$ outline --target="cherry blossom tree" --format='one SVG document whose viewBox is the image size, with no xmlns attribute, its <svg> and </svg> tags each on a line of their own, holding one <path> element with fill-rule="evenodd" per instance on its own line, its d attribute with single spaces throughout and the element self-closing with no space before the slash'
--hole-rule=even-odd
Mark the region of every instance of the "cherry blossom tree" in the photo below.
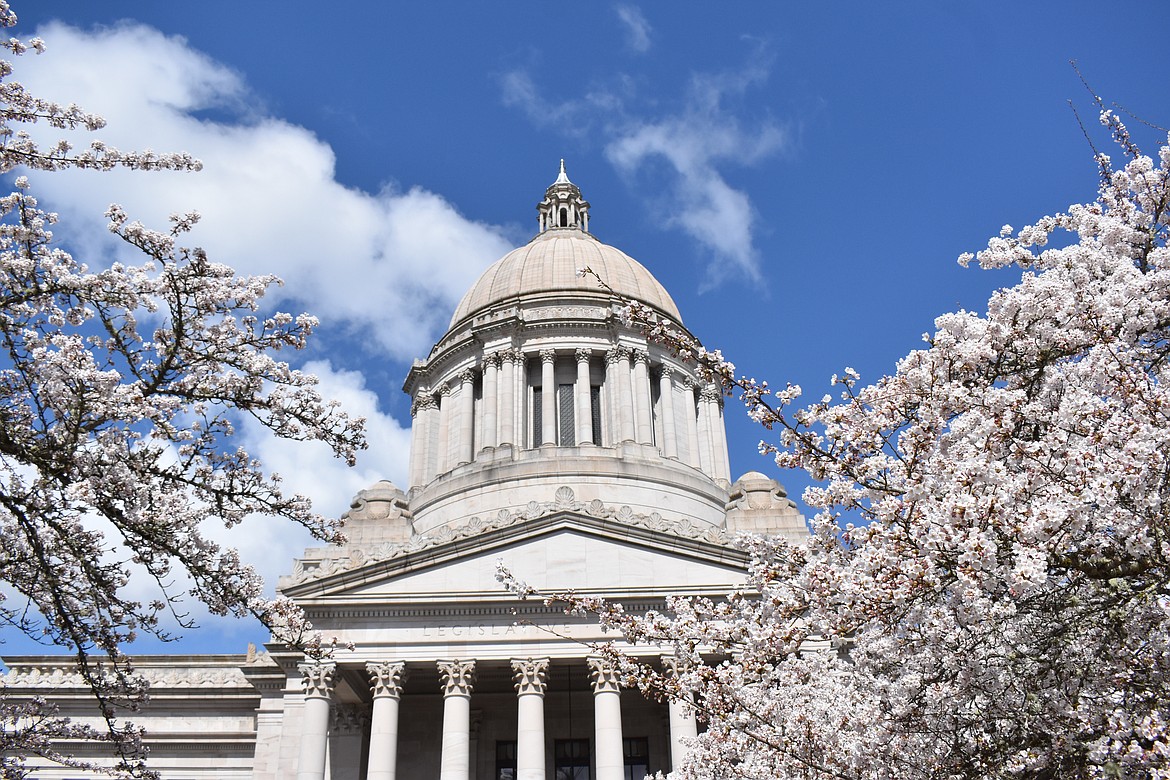
<svg viewBox="0 0 1170 780">
<path fill-rule="evenodd" d="M 183 600 L 194 597 L 216 614 L 255 615 L 283 639 L 312 652 L 321 650 L 301 612 L 285 600 L 268 600 L 254 571 L 208 533 L 214 525 L 233 527 L 255 512 L 286 518 L 328 542 L 340 539 L 336 524 L 313 513 L 306 498 L 286 493 L 279 481 L 233 440 L 236 425 L 246 417 L 286 440 L 320 440 L 350 464 L 364 443 L 361 420 L 350 418 L 316 392 L 316 378 L 292 369 L 274 353 L 303 347 L 317 322 L 310 315 L 262 314 L 262 298 L 276 277 L 243 277 L 179 242 L 198 217 L 177 215 L 166 233 L 147 230 L 113 205 L 107 214 L 110 230 L 143 256 L 143 263 L 91 269 L 60 248 L 51 231 L 57 217 L 40 206 L 22 174 L 13 193 L 0 198 L 0 599 L 0 626 L 72 653 L 109 727 L 99 730 L 68 722 L 49 703 L 17 699 L 0 683 L 0 775 L 23 777 L 21 755 L 34 753 L 76 766 L 95 767 L 60 754 L 53 746 L 63 738 L 104 740 L 117 760 L 103 770 L 118 776 L 154 776 L 145 766 L 139 731 L 124 718 L 144 700 L 145 687 L 121 652 L 141 632 L 164 635 L 160 617 L 169 614 L 185 627 Z M 43 147 L 24 128 L 37 122 L 61 130 L 102 128 L 100 117 L 36 98 L 12 78 L 12 63 L 0 63 L 0 174 L 71 168 L 199 169 L 191 156 L 118 151 L 99 142 L 78 151 L 65 141 Z M 130 577 L 154 579 L 159 597 L 146 604 L 127 595 Z M 14 56 L 44 49 L 40 40 L 0 42 Z M 0 25 L 11 28 L 17 21 L 7 2 L 0 0 Z"/>
<path fill-rule="evenodd" d="M 800 387 L 771 390 L 634 302 L 627 314 L 745 402 L 752 417 L 775 434 L 765 447 L 784 468 L 804 469 L 816 482 L 803 498 L 816 512 L 806 546 L 757 537 L 742 540 L 751 560 L 748 584 L 726 600 L 672 599 L 665 614 L 633 615 L 606 601 L 562 594 L 568 609 L 592 611 L 632 643 L 670 649 L 679 657 L 678 674 L 658 671 L 609 646 L 630 684 L 655 695 L 690 700 L 708 725 L 678 776 L 688 778 L 1170 778 L 1170 230 L 1170 141 L 1152 158 L 1143 154 L 1115 113 L 1102 109 L 1101 119 L 1124 158 L 1119 164 L 1098 153 L 1101 181 L 1098 198 L 1015 231 L 1008 225 L 981 252 L 959 258 L 986 268 L 1018 267 L 1021 281 L 992 295 L 985 314 L 961 311 L 939 317 L 925 347 L 902 358 L 894 373 L 867 385 L 851 369 L 833 380 L 840 393 L 799 409 Z"/>
</svg>

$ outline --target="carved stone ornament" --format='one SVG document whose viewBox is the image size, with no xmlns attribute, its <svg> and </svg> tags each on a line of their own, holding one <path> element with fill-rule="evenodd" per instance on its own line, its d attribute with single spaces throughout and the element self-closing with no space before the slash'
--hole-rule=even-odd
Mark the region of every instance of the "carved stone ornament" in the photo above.
<svg viewBox="0 0 1170 780">
<path fill-rule="evenodd" d="M 649 366 L 649 355 L 646 350 L 636 349 L 632 351 L 633 362 L 638 363 L 643 363 Z"/>
<path fill-rule="evenodd" d="M 545 691 L 547 673 L 549 662 L 549 658 L 537 659 L 528 658 L 521 660 L 513 660 L 511 664 L 514 674 L 515 686 L 519 695 L 532 694 L 543 695 Z"/>
<path fill-rule="evenodd" d="M 630 506 L 612 507 L 597 499 L 587 502 L 577 501 L 571 487 L 562 486 L 557 489 L 552 502 L 529 502 L 526 507 L 512 511 L 503 508 L 493 517 L 486 519 L 476 516 L 457 526 L 449 525 L 430 533 L 417 535 L 404 543 L 389 542 L 343 556 L 321 560 L 296 560 L 290 577 L 281 579 L 281 586 L 304 583 L 354 569 L 364 565 L 388 560 L 491 531 L 509 527 L 564 511 L 578 512 L 587 515 L 682 538 L 698 540 L 726 547 L 732 546 L 734 536 L 725 529 L 693 521 L 689 518 L 669 519 L 656 512 L 646 514 L 636 513 Z"/>
<path fill-rule="evenodd" d="M 367 662 L 366 667 L 371 679 L 371 691 L 374 698 L 387 697 L 398 699 L 402 692 L 402 684 L 405 678 L 405 664 L 401 662 Z"/>
<path fill-rule="evenodd" d="M 475 660 L 463 661 L 457 659 L 448 661 L 441 660 L 436 663 L 441 676 L 444 696 L 470 696 L 474 684 Z"/>
<path fill-rule="evenodd" d="M 664 655 L 660 658 L 665 671 L 669 676 L 676 677 L 687 668 L 685 662 L 680 661 L 675 655 Z"/>
<path fill-rule="evenodd" d="M 459 378 L 463 384 L 473 384 L 475 379 L 476 373 L 473 368 L 467 368 L 460 371 Z"/>
<path fill-rule="evenodd" d="M 702 401 L 718 403 L 722 400 L 722 394 L 717 384 L 713 383 L 704 384 L 700 396 Z"/>
<path fill-rule="evenodd" d="M 501 362 L 501 357 L 499 353 L 490 353 L 484 357 L 484 364 L 489 367 L 499 369 Z"/>
<path fill-rule="evenodd" d="M 369 719 L 368 709 L 364 705 L 350 704 L 338 704 L 331 708 L 330 715 L 330 732 L 340 735 L 355 735 L 362 734 Z"/>
<path fill-rule="evenodd" d="M 556 357 L 556 351 L 553 349 L 544 349 L 539 352 L 542 363 L 551 363 L 555 361 Z"/>
<path fill-rule="evenodd" d="M 594 694 L 605 692 L 619 692 L 621 686 L 617 672 L 607 659 L 597 656 L 589 656 L 586 660 L 588 665 Z"/>
<path fill-rule="evenodd" d="M 605 361 L 607 365 L 612 366 L 625 358 L 628 353 L 626 348 L 619 346 L 615 346 L 606 351 L 605 356 Z"/>
<path fill-rule="evenodd" d="M 314 662 L 298 664 L 298 669 L 301 673 L 306 698 L 329 698 L 332 693 L 336 668 L 334 663 L 321 663 Z"/>
<path fill-rule="evenodd" d="M 584 362 L 586 363 L 590 361 L 592 356 L 592 351 L 584 348 L 580 348 L 574 351 L 576 362 L 580 363 Z"/>
</svg>

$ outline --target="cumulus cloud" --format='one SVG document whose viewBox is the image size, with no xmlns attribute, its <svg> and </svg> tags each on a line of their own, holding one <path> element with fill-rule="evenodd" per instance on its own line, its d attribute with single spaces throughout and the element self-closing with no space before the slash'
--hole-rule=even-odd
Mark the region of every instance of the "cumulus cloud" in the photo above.
<svg viewBox="0 0 1170 780">
<path fill-rule="evenodd" d="M 512 71 L 502 81 L 504 103 L 522 109 L 533 122 L 578 134 L 583 127 L 603 139 L 605 155 L 619 172 L 633 181 L 642 170 L 653 167 L 655 189 L 662 187 L 662 171 L 666 173 L 672 208 L 665 223 L 683 230 L 711 252 L 705 286 L 718 285 L 732 271 L 756 282 L 760 279 L 759 258 L 754 239 L 759 216 L 748 194 L 728 183 L 728 167 L 750 167 L 789 147 L 793 138 L 789 124 L 770 119 L 745 123 L 728 103 L 768 78 L 767 68 L 755 66 L 738 71 L 693 76 L 679 107 L 651 118 L 625 107 L 638 102 L 628 79 L 621 79 L 613 91 L 594 90 L 582 97 L 557 102 L 545 99 L 528 72 Z"/>
<path fill-rule="evenodd" d="M 626 29 L 627 42 L 631 49 L 637 52 L 643 53 L 649 50 L 651 46 L 651 26 L 640 9 L 635 6 L 622 4 L 616 8 L 617 16 Z"/>
<path fill-rule="evenodd" d="M 314 312 L 330 327 L 340 326 L 362 334 L 367 345 L 399 360 L 425 353 L 461 296 L 487 265 L 511 247 L 499 228 L 468 219 L 440 195 L 415 187 L 369 193 L 345 186 L 334 179 L 334 150 L 306 129 L 258 112 L 241 76 L 191 48 L 182 38 L 166 36 L 146 26 L 125 25 L 88 32 L 54 22 L 36 31 L 50 46 L 47 54 L 20 58 L 16 77 L 36 95 L 67 102 L 80 99 L 86 109 L 104 115 L 109 125 L 96 136 L 118 148 L 188 151 L 204 162 L 202 173 L 70 172 L 30 175 L 34 189 L 64 217 L 59 233 L 86 252 L 112 252 L 101 216 L 109 202 L 118 200 L 132 217 L 161 228 L 171 212 L 197 210 L 204 216 L 191 241 L 206 248 L 212 258 L 245 273 L 277 273 L 287 284 L 278 294 Z M 40 131 L 47 139 L 57 135 L 47 127 Z M 77 145 L 88 144 L 89 135 L 76 138 Z"/>
</svg>

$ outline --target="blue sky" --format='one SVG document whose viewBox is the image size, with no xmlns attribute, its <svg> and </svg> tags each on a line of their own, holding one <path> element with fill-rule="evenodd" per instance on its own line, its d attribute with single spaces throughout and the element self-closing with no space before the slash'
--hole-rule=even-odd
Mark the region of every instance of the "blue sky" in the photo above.
<svg viewBox="0 0 1170 780">
<path fill-rule="evenodd" d="M 348 474 L 315 452 L 293 452 L 256 440 L 251 446 L 326 513 L 339 514 L 355 491 L 383 476 L 404 483 L 409 406 L 400 389 L 411 357 L 425 355 L 462 293 L 491 261 L 535 232 L 535 205 L 563 159 L 591 205 L 593 234 L 642 261 L 670 289 L 690 329 L 754 376 L 802 384 L 811 399 L 826 391 L 828 377 L 849 365 L 872 380 L 918 344 L 938 314 L 961 307 L 981 311 L 990 291 L 1019 277 L 958 267 L 958 254 L 979 249 L 1005 222 L 1017 226 L 1094 196 L 1097 168 L 1067 100 L 1075 102 L 1098 144 L 1106 145 L 1088 94 L 1067 62 L 1074 58 L 1098 94 L 1157 124 L 1170 125 L 1169 5 L 1163 2 L 981 2 L 659 4 L 395 3 L 349 0 L 279 3 L 44 0 L 16 4 L 21 35 L 41 34 L 49 52 L 17 61 L 15 77 L 46 96 L 80 103 L 110 121 L 100 137 L 122 147 L 190 151 L 206 163 L 202 174 L 36 174 L 33 188 L 64 217 L 58 235 L 95 266 L 115 256 L 100 214 L 114 200 L 151 225 L 174 211 L 199 210 L 205 217 L 193 240 L 241 271 L 282 275 L 281 306 L 315 312 L 324 322 L 316 346 L 303 356 L 329 389 L 371 420 L 371 452 Z M 260 522 L 233 538 L 269 578 L 286 572 L 304 537 Z M 797 495 L 805 482 L 799 474 L 780 474 L 754 451 L 761 434 L 728 402 L 732 470 L 772 472 Z M 236 651 L 265 637 L 257 628 L 209 622 L 209 630 L 185 640 L 180 649 Z M 1151 149 L 1160 133 L 1139 135 Z"/>
</svg>

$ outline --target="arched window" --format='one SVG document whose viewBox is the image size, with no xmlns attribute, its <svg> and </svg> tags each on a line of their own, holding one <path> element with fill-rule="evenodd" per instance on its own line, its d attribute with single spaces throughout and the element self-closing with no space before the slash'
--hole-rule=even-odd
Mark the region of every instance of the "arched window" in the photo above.
<svg viewBox="0 0 1170 780">
<path fill-rule="evenodd" d="M 560 217 L 559 226 L 562 227 L 569 227 L 568 216 L 568 211 L 566 207 L 561 207 L 559 213 Z"/>
</svg>

